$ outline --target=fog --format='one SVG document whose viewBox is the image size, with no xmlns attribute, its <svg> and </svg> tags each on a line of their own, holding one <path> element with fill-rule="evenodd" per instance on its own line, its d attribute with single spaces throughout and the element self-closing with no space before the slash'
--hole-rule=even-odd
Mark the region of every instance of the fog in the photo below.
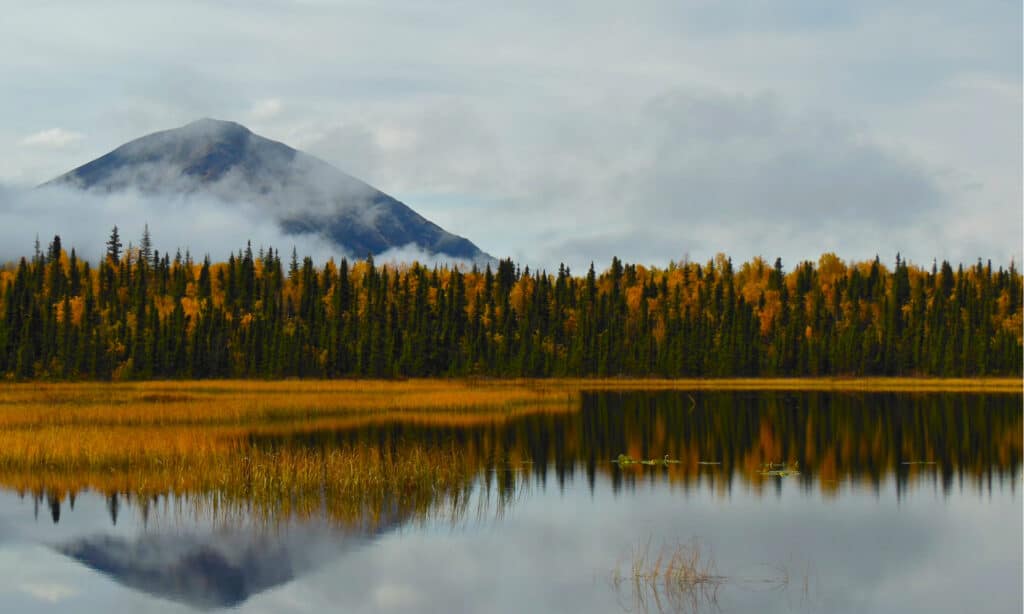
<svg viewBox="0 0 1024 614">
<path fill-rule="evenodd" d="M 249 200 L 227 201 L 212 195 L 188 191 L 174 196 L 145 193 L 131 189 L 112 192 L 84 191 L 73 187 L 50 185 L 38 188 L 0 184 L 0 262 L 10 262 L 32 254 L 37 236 L 44 249 L 58 234 L 65 249 L 75 248 L 78 258 L 97 263 L 106 250 L 106 243 L 114 226 L 118 227 L 122 243 L 138 245 L 148 223 L 154 247 L 162 253 L 189 252 L 195 260 L 208 255 L 215 261 L 223 261 L 250 242 L 254 250 L 272 247 L 287 257 L 294 246 L 300 257 L 311 256 L 318 265 L 330 259 L 355 259 L 354 255 L 323 236 L 313 233 L 297 234 L 285 233 L 267 204 Z M 412 244 L 387 251 L 375 257 L 379 263 L 408 263 L 468 265 L 469 263 L 440 254 L 429 254 Z"/>
</svg>

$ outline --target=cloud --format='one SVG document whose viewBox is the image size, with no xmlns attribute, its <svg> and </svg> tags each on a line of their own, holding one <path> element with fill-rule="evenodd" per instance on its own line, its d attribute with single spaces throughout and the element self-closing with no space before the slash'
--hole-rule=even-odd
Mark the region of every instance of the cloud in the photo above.
<svg viewBox="0 0 1024 614">
<path fill-rule="evenodd" d="M 255 121 L 264 121 L 272 119 L 280 115 L 284 111 L 284 106 L 281 100 L 276 98 L 271 98 L 258 101 L 253 106 L 247 115 Z"/>
<path fill-rule="evenodd" d="M 381 611 L 389 611 L 422 609 L 423 605 L 426 600 L 424 595 L 414 587 L 392 582 L 384 582 L 373 588 L 373 605 Z"/>
<path fill-rule="evenodd" d="M 473 260 L 452 257 L 445 254 L 433 254 L 425 251 L 414 244 L 414 242 L 401 247 L 389 249 L 374 257 L 375 264 L 380 265 L 398 266 L 416 263 L 429 268 L 438 267 L 454 267 L 468 272 L 475 264 L 481 269 L 489 264 L 493 266 L 497 263 L 485 257 Z"/>
<path fill-rule="evenodd" d="M 105 253 L 105 243 L 113 226 L 118 226 L 124 244 L 131 242 L 138 245 L 144 226 L 148 224 L 153 235 L 154 247 L 165 253 L 188 250 L 196 260 L 208 253 L 214 260 L 224 260 L 251 241 L 254 249 L 272 247 L 284 254 L 290 253 L 292 247 L 297 246 L 300 255 L 309 255 L 322 262 L 331 257 L 339 258 L 347 255 L 335 245 L 315 234 L 289 234 L 282 231 L 278 223 L 261 206 L 250 203 L 229 203 L 213 196 L 183 195 L 164 197 L 129 190 L 112 193 L 86 192 L 72 188 L 54 187 L 31 189 L 0 185 L 0 261 L 10 261 L 32 254 L 32 244 L 37 235 L 44 246 L 55 236 L 59 234 L 66 249 L 75 248 L 79 257 L 95 262 Z"/>
<path fill-rule="evenodd" d="M 204 119 L 175 130 L 159 132 L 123 145 L 111 156 L 35 190 L 8 188 L 0 191 L 0 237 L 7 239 L 0 256 L 11 259 L 31 253 L 28 245 L 37 234 L 46 240 L 58 233 L 64 245 L 78 247 L 86 258 L 97 258 L 102 252 L 102 240 L 115 224 L 129 237 L 148 224 L 157 239 L 156 245 L 209 254 L 218 260 L 251 241 L 255 247 L 297 248 L 301 256 L 311 256 L 320 263 L 329 258 L 364 258 L 368 251 L 378 252 L 390 243 L 409 243 L 381 254 L 388 261 L 405 262 L 469 264 L 424 250 L 452 251 L 457 254 L 469 253 L 466 247 L 409 212 L 368 185 L 336 170 L 319 159 L 252 135 L 234 123 Z M 223 151 L 226 145 L 238 159 L 223 155 L 210 159 L 208 151 Z"/>
<path fill-rule="evenodd" d="M 54 149 L 61 149 L 78 142 L 84 138 L 83 134 L 58 128 L 51 128 L 26 136 L 19 143 L 25 146 Z"/>
<path fill-rule="evenodd" d="M 64 601 L 77 595 L 79 591 L 73 587 L 51 582 L 26 582 L 20 587 L 24 592 L 41 601 L 54 604 Z"/>
<path fill-rule="evenodd" d="M 607 233 L 575 236 L 567 240 L 556 239 L 545 246 L 545 252 L 565 262 L 570 263 L 571 273 L 578 275 L 584 274 L 591 261 L 597 271 L 604 270 L 610 263 L 611 257 L 629 253 L 636 262 L 664 262 L 671 260 L 678 262 L 688 259 L 690 253 L 705 253 L 710 249 L 698 238 L 683 238 L 667 230 L 637 228 L 622 230 L 609 229 Z"/>
<path fill-rule="evenodd" d="M 113 192 L 93 190 L 85 191 L 67 186 L 50 186 L 34 189 L 0 184 L 0 263 L 31 255 L 36 236 L 44 247 L 58 234 L 65 249 L 75 248 L 79 259 L 97 262 L 105 252 L 105 243 L 113 226 L 118 226 L 123 243 L 138 245 L 144 228 L 148 224 L 155 247 L 163 254 L 189 251 L 195 260 L 209 254 L 214 261 L 223 261 L 251 242 L 254 251 L 273 247 L 286 262 L 294 246 L 300 258 L 310 255 L 318 265 L 330 259 L 363 259 L 366 254 L 354 254 L 328 239 L 313 225 L 309 232 L 282 228 L 280 212 L 258 198 L 238 198 L 245 192 L 222 189 L 204 193 L 184 188 L 173 195 L 145 193 L 130 189 Z M 417 262 L 426 266 L 455 266 L 471 269 L 474 262 L 427 252 L 413 244 L 399 248 L 393 248 L 375 257 L 378 264 L 396 265 Z M 219 198 L 217 194 L 226 191 L 232 199 Z M 298 209 L 285 209 L 284 213 L 298 214 Z"/>
<path fill-rule="evenodd" d="M 893 4 L 872 0 L 825 11 L 815 2 L 754 2 L 739 9 L 720 3 L 652 2 L 638 7 L 602 0 L 561 3 L 452 3 L 426 10 L 410 2 L 392 6 L 270 1 L 246 4 L 245 27 L 238 27 L 236 2 L 188 5 L 171 10 L 155 2 L 89 4 L 58 0 L 9 10 L 0 28 L 5 93 L 0 108 L 0 175 L 8 180 L 43 181 L 88 159 L 57 150 L 21 146 L 23 125 L 88 125 L 91 158 L 137 136 L 206 115 L 254 121 L 260 133 L 314 153 L 406 202 L 423 215 L 498 254 L 522 255 L 550 265 L 574 239 L 594 237 L 636 237 L 618 245 L 620 258 L 662 261 L 688 249 L 698 259 L 717 252 L 778 254 L 791 262 L 830 248 L 851 258 L 911 252 L 918 260 L 1020 257 L 1021 4 L 1004 2 L 983 12 L 950 0 Z M 644 239 L 644 231 L 680 242 L 655 251 Z M 608 259 L 603 251 L 585 259 Z"/>
<path fill-rule="evenodd" d="M 511 255 L 553 271 L 561 261 L 577 270 L 618 257 L 631 261 L 663 264 L 688 254 L 699 260 L 723 251 L 740 260 L 761 255 L 793 262 L 834 250 L 849 258 L 894 258 L 897 252 L 929 263 L 932 257 L 975 258 L 973 243 L 951 240 L 958 231 L 944 221 L 955 217 L 959 187 L 948 180 L 945 172 L 904 150 L 875 140 L 864 128 L 824 113 L 792 109 L 774 92 L 740 93 L 676 87 L 643 100 L 609 99 L 574 109 L 560 108 L 515 138 L 497 133 L 486 114 L 460 110 L 442 101 L 435 107 L 393 110 L 384 118 L 371 117 L 364 124 L 350 119 L 310 147 L 345 168 L 354 167 L 372 182 L 394 192 L 426 216 L 459 231 L 497 255 Z M 384 148 L 375 132 L 383 125 L 404 137 L 405 147 Z"/>
<path fill-rule="evenodd" d="M 300 595 L 306 609 L 330 609 L 351 612 L 418 611 L 522 612 L 526 611 L 613 612 L 631 604 L 630 581 L 617 593 L 611 577 L 616 568 L 626 572 L 636 552 L 646 544 L 698 543 L 719 572 L 731 579 L 722 587 L 721 606 L 730 611 L 787 612 L 818 607 L 832 612 L 907 611 L 924 604 L 929 611 L 963 610 L 960 598 L 935 589 L 935 582 L 954 576 L 962 558 L 986 545 L 983 569 L 966 571 L 996 589 L 990 592 L 997 603 L 1016 604 L 1013 576 L 1020 543 L 1007 539 L 989 544 L 1002 527 L 1016 526 L 1018 511 L 1004 492 L 1000 505 L 966 495 L 946 513 L 934 515 L 931 485 L 915 488 L 896 506 L 880 506 L 877 498 L 852 486 L 842 492 L 841 502 L 806 493 L 790 483 L 760 495 L 734 486 L 727 495 L 718 480 L 684 492 L 656 479 L 637 481 L 635 488 L 616 493 L 608 476 L 598 475 L 594 491 L 585 488 L 581 471 L 561 489 L 549 474 L 546 489 L 539 478 L 496 518 L 478 515 L 476 525 L 452 529 L 439 522 L 384 537 L 369 547 L 331 561 L 320 571 L 250 602 L 253 611 L 276 612 Z M 792 586 L 766 591 L 743 579 L 773 578 L 787 571 L 796 575 Z M 881 500 L 895 502 L 895 485 L 883 481 Z M 751 526 L 750 508 L 763 509 L 763 518 Z M 809 586 L 802 595 L 799 578 L 807 568 Z M 443 553 L 444 565 L 423 565 Z M 679 523 L 680 506 L 686 507 L 687 523 Z M 893 545 L 879 558 L 879 544 Z M 988 523 L 970 522 L 981 514 Z"/>
</svg>

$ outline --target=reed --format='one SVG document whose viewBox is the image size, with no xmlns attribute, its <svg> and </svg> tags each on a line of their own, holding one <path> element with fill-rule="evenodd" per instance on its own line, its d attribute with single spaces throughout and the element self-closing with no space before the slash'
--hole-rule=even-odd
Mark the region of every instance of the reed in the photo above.
<svg viewBox="0 0 1024 614">
<path fill-rule="evenodd" d="M 55 466 L 5 466 L 0 473 L 0 485 L 59 502 L 85 490 L 140 499 L 183 498 L 199 505 L 218 508 L 220 514 L 246 515 L 261 522 L 274 523 L 294 518 L 323 517 L 347 526 L 375 526 L 385 522 L 424 516 L 442 502 L 466 497 L 477 469 L 453 449 L 428 449 L 414 445 L 403 449 L 401 454 L 382 454 L 376 450 L 352 448 L 323 451 L 296 449 L 265 450 L 253 447 L 189 455 L 136 457 L 114 466 L 95 465 Z"/>
<path fill-rule="evenodd" d="M 756 576 L 726 575 L 719 573 L 713 557 L 703 549 L 698 540 L 665 542 L 654 550 L 650 539 L 642 546 L 634 548 L 628 567 L 621 563 L 612 571 L 611 584 L 616 594 L 627 611 L 689 612 L 718 611 L 720 591 L 727 586 L 764 590 L 776 590 L 789 588 L 790 577 L 788 568 L 782 565 L 767 566 L 764 574 Z M 806 598 L 809 590 L 809 571 L 803 576 L 803 591 Z M 627 607 L 621 601 L 624 594 L 631 597 L 632 607 Z"/>
<path fill-rule="evenodd" d="M 576 393 L 567 389 L 525 386 L 505 382 L 481 384 L 470 380 L 458 381 L 422 380 L 398 382 L 363 381 L 211 382 L 156 382 L 132 384 L 0 384 L 0 429 L 41 424 L 69 424 L 140 425 L 189 424 L 204 425 L 306 420 L 368 412 L 444 411 L 475 412 L 513 409 L 517 407 L 542 405 L 566 406 Z"/>
<path fill-rule="evenodd" d="M 22 384 L 0 386 L 0 485 L 58 500 L 85 489 L 140 497 L 181 496 L 223 510 L 234 509 L 269 521 L 321 514 L 347 524 L 384 522 L 386 513 L 420 517 L 442 501 L 463 499 L 482 463 L 459 448 L 405 442 L 397 451 L 353 444 L 316 448 L 301 443 L 305 433 L 346 429 L 400 418 L 403 422 L 455 426 L 492 423 L 535 411 L 565 411 L 574 407 L 567 393 L 505 384 L 429 381 L 407 382 L 223 382 L 114 384 Z"/>
<path fill-rule="evenodd" d="M 0 384 L 0 485 L 60 497 L 87 488 L 105 493 L 168 494 L 197 497 L 215 493 L 218 501 L 242 505 L 254 501 L 267 514 L 310 513 L 329 502 L 337 518 L 353 520 L 360 505 L 395 504 L 410 512 L 447 497 L 459 498 L 479 472 L 525 466 L 539 450 L 522 439 L 512 443 L 501 440 L 495 427 L 524 416 L 541 417 L 578 411 L 581 393 L 588 390 L 689 389 L 795 385 L 806 380 L 461 380 L 355 381 L 233 381 L 78 384 L 56 383 Z M 713 472 L 740 469 L 756 490 L 774 476 L 764 476 L 764 463 L 818 458 L 822 483 L 835 484 L 851 471 L 865 445 L 883 446 L 872 454 L 878 467 L 891 467 L 904 460 L 935 461 L 937 452 L 927 443 L 903 444 L 898 455 L 876 436 L 825 447 L 821 441 L 790 460 L 779 455 L 782 449 L 796 450 L 765 420 L 759 426 L 758 443 L 719 468 L 705 453 L 715 448 L 719 431 L 708 431 L 696 444 L 683 446 L 671 437 L 679 420 L 694 420 L 692 396 L 690 404 L 658 417 L 655 426 L 633 431 L 649 433 L 650 442 L 631 437 L 624 450 L 609 450 L 602 471 L 612 472 L 614 454 L 642 460 L 645 446 L 668 456 L 631 464 L 660 466 L 672 482 L 688 483 Z M 386 444 L 349 438 L 317 439 L 325 433 L 352 433 L 371 426 L 384 431 L 396 425 L 472 429 L 478 434 L 454 448 L 408 440 Z M 811 380 L 822 386 L 912 387 L 920 392 L 945 380 Z M 1020 450 L 1019 421 L 998 439 L 999 466 L 1015 466 Z M 953 381 L 974 391 L 998 390 L 1017 380 Z M 587 457 L 579 434 L 565 438 L 561 452 L 566 458 Z M 903 470 L 912 476 L 929 471 L 930 465 L 908 465 Z M 546 447 L 542 452 L 554 458 L 557 451 Z M 979 476 L 987 465 L 978 463 Z"/>
<path fill-rule="evenodd" d="M 707 609 L 717 609 L 719 589 L 730 579 L 717 572 L 713 558 L 703 553 L 698 541 L 669 543 L 662 544 L 657 550 L 652 550 L 650 539 L 644 546 L 635 549 L 628 569 L 623 571 L 621 563 L 613 572 L 612 585 L 618 595 L 628 592 L 632 597 L 634 609 L 645 612 L 655 610 L 659 612 L 697 612 Z"/>
</svg>

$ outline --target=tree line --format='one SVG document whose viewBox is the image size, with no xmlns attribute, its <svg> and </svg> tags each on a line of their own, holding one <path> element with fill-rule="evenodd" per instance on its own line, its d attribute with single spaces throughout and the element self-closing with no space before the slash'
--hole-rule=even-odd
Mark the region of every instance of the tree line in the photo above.
<svg viewBox="0 0 1024 614">
<path fill-rule="evenodd" d="M 555 273 L 519 267 L 509 259 L 471 268 L 375 263 L 373 259 L 315 264 L 311 258 L 284 258 L 276 249 L 241 249 L 224 262 L 194 261 L 189 253 L 159 254 L 146 227 L 139 246 L 124 248 L 116 226 L 108 239 L 106 253 L 96 267 L 65 250 L 58 236 L 45 249 L 0 268 L 0 372 L 9 378 L 85 379 L 482 376 L 648 376 L 681 377 L 860 375 L 920 375 L 943 376 L 1022 375 L 1022 276 L 1014 267 L 993 269 L 991 262 L 953 268 L 947 261 L 924 269 L 897 258 L 891 268 L 879 261 L 845 262 L 832 253 L 791 269 L 756 258 L 737 267 L 723 254 L 706 263 L 682 262 L 659 268 L 625 264 L 615 257 L 607 270 L 576 276 L 563 266 Z"/>
</svg>

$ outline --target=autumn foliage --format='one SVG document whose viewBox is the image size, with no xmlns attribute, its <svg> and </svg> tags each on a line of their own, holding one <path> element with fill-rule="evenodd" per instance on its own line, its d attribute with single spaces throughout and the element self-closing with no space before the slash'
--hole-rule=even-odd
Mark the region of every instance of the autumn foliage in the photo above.
<svg viewBox="0 0 1024 614">
<path fill-rule="evenodd" d="M 723 254 L 704 264 L 685 262 L 657 268 L 613 262 L 607 271 L 576 276 L 563 266 L 555 274 L 518 267 L 509 260 L 471 269 L 340 261 L 316 266 L 310 258 L 283 264 L 278 251 L 243 249 L 224 263 L 194 262 L 189 255 L 115 249 L 96 267 L 67 254 L 56 237 L 49 249 L 0 269 L 0 372 L 12 378 L 93 379 L 467 376 L 540 377 L 640 376 L 679 377 L 865 375 L 1021 375 L 1022 363 L 1022 277 L 1013 267 L 994 269 L 991 264 L 953 267 L 944 262 L 927 270 L 897 259 L 892 270 L 878 261 L 846 262 L 831 253 L 787 271 L 758 258 L 736 267 Z"/>
</svg>

